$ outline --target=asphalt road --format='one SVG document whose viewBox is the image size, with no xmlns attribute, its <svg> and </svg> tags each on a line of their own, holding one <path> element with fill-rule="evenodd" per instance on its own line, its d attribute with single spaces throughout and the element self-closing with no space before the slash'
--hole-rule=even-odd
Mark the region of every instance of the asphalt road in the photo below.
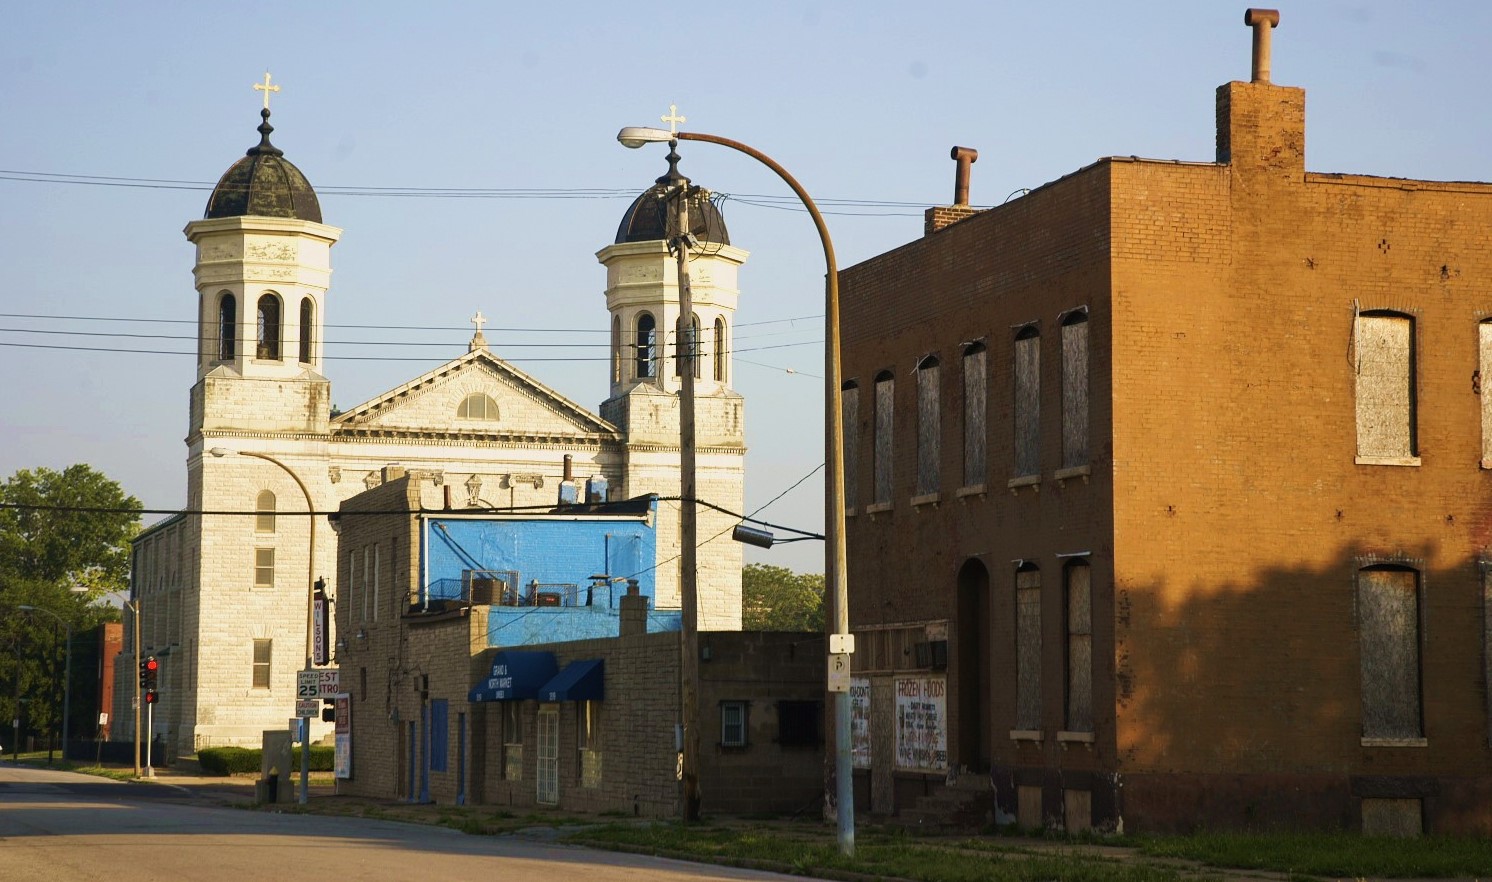
<svg viewBox="0 0 1492 882">
<path fill-rule="evenodd" d="M 0 765 L 0 880 L 24 882 L 158 882 L 165 880 L 212 880 L 216 882 L 318 878 L 342 881 L 438 879 L 442 882 L 523 880 L 597 882 L 617 880 L 802 880 L 796 877 L 555 845 L 522 838 L 471 836 L 444 828 L 360 819 L 241 810 L 185 799 L 171 788 L 111 781 L 73 773 Z"/>
</svg>

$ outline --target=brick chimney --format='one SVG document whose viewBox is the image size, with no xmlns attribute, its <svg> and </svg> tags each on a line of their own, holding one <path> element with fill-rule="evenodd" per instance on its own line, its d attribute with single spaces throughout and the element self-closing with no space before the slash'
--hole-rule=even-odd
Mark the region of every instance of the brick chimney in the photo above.
<svg viewBox="0 0 1492 882">
<path fill-rule="evenodd" d="M 971 148 L 955 146 L 950 150 L 950 156 L 956 163 L 954 204 L 950 206 L 931 207 L 925 211 L 925 235 L 930 235 L 953 223 L 973 215 L 977 211 L 968 205 L 969 195 L 970 167 L 977 160 L 978 152 Z"/>
<path fill-rule="evenodd" d="M 620 598 L 619 619 L 619 638 L 647 634 L 647 621 L 648 599 L 640 593 L 638 581 L 634 579 L 629 579 L 626 594 Z"/>
<path fill-rule="evenodd" d="M 1243 22 L 1253 29 L 1252 79 L 1247 83 L 1236 81 L 1219 86 L 1216 99 L 1217 129 L 1216 162 L 1232 166 L 1236 175 L 1258 174 L 1301 179 L 1304 173 L 1305 134 L 1305 94 L 1304 89 L 1274 85 L 1270 82 L 1271 64 L 1271 33 L 1281 18 L 1276 10 L 1251 8 L 1246 11 Z"/>
</svg>

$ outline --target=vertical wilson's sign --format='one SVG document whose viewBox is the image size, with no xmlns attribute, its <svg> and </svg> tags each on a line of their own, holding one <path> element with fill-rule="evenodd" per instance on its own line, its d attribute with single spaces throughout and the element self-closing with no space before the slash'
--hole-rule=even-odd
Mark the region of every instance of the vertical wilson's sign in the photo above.
<svg viewBox="0 0 1492 882">
<path fill-rule="evenodd" d="M 327 598 L 323 591 L 317 590 L 313 596 L 313 657 L 315 665 L 322 666 L 328 664 L 327 651 Z"/>
<path fill-rule="evenodd" d="M 946 721 L 946 682 L 943 678 L 921 677 L 895 679 L 896 719 L 896 766 L 900 769 L 923 771 L 947 771 Z"/>
</svg>

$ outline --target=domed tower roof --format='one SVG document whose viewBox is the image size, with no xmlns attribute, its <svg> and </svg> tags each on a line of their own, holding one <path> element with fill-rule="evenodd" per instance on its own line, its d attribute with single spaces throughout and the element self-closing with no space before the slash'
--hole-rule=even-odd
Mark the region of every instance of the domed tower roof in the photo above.
<svg viewBox="0 0 1492 882">
<path fill-rule="evenodd" d="M 667 198 L 669 188 L 689 182 L 677 169 L 679 156 L 672 148 L 667 157 L 669 164 L 668 172 L 635 199 L 622 218 L 615 240 L 615 244 L 664 240 L 669 238 L 669 202 Z M 688 209 L 691 231 L 699 241 L 729 246 L 729 237 L 722 215 L 703 189 L 691 188 L 688 200 Z"/>
<path fill-rule="evenodd" d="M 262 121 L 258 128 L 262 139 L 224 173 L 210 197 L 204 215 L 205 219 L 244 216 L 286 217 L 321 223 L 322 217 L 318 199 L 308 180 L 298 168 L 284 158 L 283 151 L 271 144 L 268 137 L 274 128 L 268 122 L 270 112 L 267 108 L 260 111 Z"/>
</svg>

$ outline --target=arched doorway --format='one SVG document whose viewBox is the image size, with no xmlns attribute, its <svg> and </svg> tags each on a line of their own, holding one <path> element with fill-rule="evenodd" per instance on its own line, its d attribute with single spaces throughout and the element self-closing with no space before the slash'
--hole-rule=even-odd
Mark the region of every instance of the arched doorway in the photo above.
<svg viewBox="0 0 1492 882">
<path fill-rule="evenodd" d="M 991 675 L 989 574 L 982 562 L 972 559 L 964 564 L 958 573 L 956 636 L 956 659 L 958 726 L 958 765 L 977 771 L 987 770 L 990 762 L 989 741 L 987 736 Z"/>
</svg>

